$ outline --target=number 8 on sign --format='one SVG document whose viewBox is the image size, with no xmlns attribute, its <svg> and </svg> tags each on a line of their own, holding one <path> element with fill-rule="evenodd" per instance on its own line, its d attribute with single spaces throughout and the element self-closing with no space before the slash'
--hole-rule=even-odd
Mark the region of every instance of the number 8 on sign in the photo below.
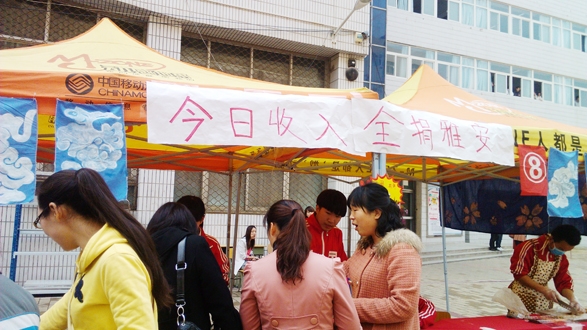
<svg viewBox="0 0 587 330">
<path fill-rule="evenodd" d="M 546 178 L 546 165 L 543 158 L 539 155 L 533 152 L 528 152 L 524 157 L 523 162 L 524 166 L 523 166 L 526 176 L 531 182 L 535 183 L 539 183 L 543 182 Z"/>
</svg>

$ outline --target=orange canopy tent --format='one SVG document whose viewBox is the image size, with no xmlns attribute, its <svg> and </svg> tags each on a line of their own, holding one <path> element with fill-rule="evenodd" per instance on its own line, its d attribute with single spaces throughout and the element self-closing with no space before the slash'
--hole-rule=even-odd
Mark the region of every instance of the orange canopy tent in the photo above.
<svg viewBox="0 0 587 330">
<path fill-rule="evenodd" d="M 261 91 L 284 94 L 342 97 L 351 98 L 355 97 L 377 99 L 377 94 L 365 88 L 347 90 L 290 86 L 239 77 L 175 60 L 162 55 L 127 35 L 108 18 L 104 18 L 94 27 L 85 33 L 71 39 L 56 43 L 0 51 L 0 96 L 11 97 L 36 98 L 39 109 L 39 138 L 38 161 L 52 163 L 54 155 L 54 118 L 56 98 L 79 103 L 124 103 L 129 167 L 160 169 L 224 171 L 237 171 L 260 166 L 265 169 L 287 169 L 293 159 L 323 151 L 319 149 L 273 148 L 242 146 L 196 146 L 160 145 L 147 143 L 146 108 L 146 81 L 157 81 L 211 88 L 219 88 L 252 91 Z"/>
<path fill-rule="evenodd" d="M 538 117 L 491 102 L 469 93 L 448 82 L 426 65 L 422 65 L 401 87 L 388 96 L 384 100 L 408 109 L 425 111 L 460 119 L 488 123 L 495 123 L 511 126 L 513 130 L 516 144 L 551 147 L 555 146 L 562 151 L 581 150 L 587 150 L 587 128 L 576 127 Z M 420 177 L 426 181 L 451 181 L 475 178 L 502 177 L 519 177 L 519 169 L 510 167 L 498 166 L 493 164 L 457 161 L 446 159 L 411 159 L 422 171 L 427 166 L 438 168 L 436 175 L 428 176 L 425 171 Z M 388 155 L 387 163 L 394 162 L 397 156 Z M 566 140 L 566 145 L 561 143 Z M 518 155 L 515 162 L 518 163 Z"/>
</svg>

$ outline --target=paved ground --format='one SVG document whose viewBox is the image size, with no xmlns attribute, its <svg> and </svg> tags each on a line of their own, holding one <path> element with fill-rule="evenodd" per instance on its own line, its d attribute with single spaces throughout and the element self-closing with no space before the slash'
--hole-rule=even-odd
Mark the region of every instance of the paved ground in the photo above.
<svg viewBox="0 0 587 330">
<path fill-rule="evenodd" d="M 483 259 L 448 263 L 448 269 L 449 305 L 451 314 L 455 317 L 467 317 L 505 314 L 505 308 L 490 300 L 496 291 L 508 285 L 512 279 L 509 269 L 509 257 L 502 258 Z M 421 287 L 421 294 L 434 302 L 438 310 L 446 310 L 445 293 L 444 268 L 443 264 L 424 265 Z M 571 267 L 570 271 L 574 278 L 576 295 L 584 305 L 587 305 L 587 249 L 581 248 L 567 254 L 570 260 Z M 38 298 L 39 307 L 42 313 L 55 303 L 59 298 Z M 240 305 L 240 293 L 235 289 L 233 296 L 236 308 Z"/>
</svg>

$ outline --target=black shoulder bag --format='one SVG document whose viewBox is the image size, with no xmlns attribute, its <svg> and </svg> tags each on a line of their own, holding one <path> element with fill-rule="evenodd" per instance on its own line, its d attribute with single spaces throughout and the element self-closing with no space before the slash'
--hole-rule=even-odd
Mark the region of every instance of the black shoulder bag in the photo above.
<svg viewBox="0 0 587 330">
<path fill-rule="evenodd" d="M 185 248 L 187 236 L 178 243 L 177 262 L 175 267 L 177 272 L 176 295 L 177 319 L 178 330 L 201 330 L 195 323 L 191 322 L 185 320 L 184 309 L 184 305 L 186 304 L 185 297 L 184 278 L 187 267 L 187 263 L 185 261 Z"/>
</svg>

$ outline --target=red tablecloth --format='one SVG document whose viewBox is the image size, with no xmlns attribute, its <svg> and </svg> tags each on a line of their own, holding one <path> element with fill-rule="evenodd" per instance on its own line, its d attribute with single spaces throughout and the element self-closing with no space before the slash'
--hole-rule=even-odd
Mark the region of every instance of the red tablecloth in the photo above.
<svg viewBox="0 0 587 330">
<path fill-rule="evenodd" d="M 483 327 L 498 330 L 525 330 L 548 329 L 567 330 L 576 329 L 568 325 L 560 324 L 541 324 L 533 323 L 523 320 L 514 319 L 503 316 L 487 316 L 485 317 L 463 318 L 443 319 L 434 324 L 430 329 L 433 330 L 453 330 L 457 329 L 462 330 L 478 330 Z M 587 322 L 577 322 L 583 325 L 583 329 L 587 329 Z"/>
</svg>

